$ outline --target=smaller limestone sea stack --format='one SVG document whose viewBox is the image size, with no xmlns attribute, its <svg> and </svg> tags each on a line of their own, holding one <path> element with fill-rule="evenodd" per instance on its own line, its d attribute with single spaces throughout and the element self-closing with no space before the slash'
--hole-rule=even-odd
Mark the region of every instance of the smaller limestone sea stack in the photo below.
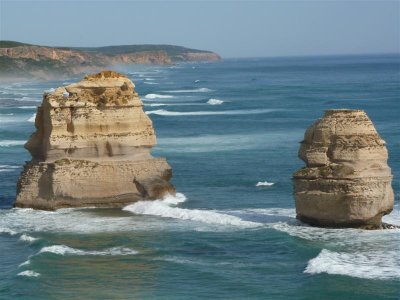
<svg viewBox="0 0 400 300">
<path fill-rule="evenodd" d="M 378 134 L 373 124 L 364 111 L 360 110 L 339 109 L 326 111 L 324 116 L 309 127 L 306 132 L 299 151 L 299 157 L 306 163 L 306 167 L 301 169 L 294 173 L 294 194 L 296 205 L 297 218 L 312 225 L 327 227 L 354 227 L 372 229 L 384 228 L 381 221 L 382 216 L 391 212 L 394 204 L 394 197 L 391 184 L 392 180 L 391 170 L 387 164 L 388 155 L 385 143 Z"/>
<path fill-rule="evenodd" d="M 25 145 L 32 155 L 32 160 L 26 164 L 17 184 L 17 194 L 15 206 L 51 210 L 63 207 L 79 207 L 86 206 L 119 207 L 139 200 L 160 198 L 167 193 L 176 193 L 174 188 L 169 182 L 173 172 L 164 158 L 155 158 L 150 155 L 151 148 L 157 143 L 151 120 L 143 111 L 143 105 L 134 89 L 134 85 L 126 76 L 110 71 L 104 71 L 100 73 L 86 76 L 82 81 L 44 93 L 42 105 L 38 108 L 35 122 L 36 130 Z"/>
</svg>

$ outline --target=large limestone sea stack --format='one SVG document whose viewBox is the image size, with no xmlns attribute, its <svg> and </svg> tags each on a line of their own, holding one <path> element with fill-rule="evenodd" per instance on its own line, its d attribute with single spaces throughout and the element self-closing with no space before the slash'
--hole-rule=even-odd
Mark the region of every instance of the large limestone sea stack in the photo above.
<svg viewBox="0 0 400 300">
<path fill-rule="evenodd" d="M 373 124 L 363 110 L 326 110 L 324 117 L 313 124 L 307 129 L 299 151 L 299 157 L 306 163 L 306 167 L 301 169 L 294 173 L 294 193 L 296 204 L 297 218 L 312 225 L 332 227 L 355 227 L 375 229 L 382 228 L 382 216 L 391 212 L 394 204 L 394 197 L 391 183 L 392 179 L 391 170 L 387 164 L 388 154 L 385 144 L 377 132 Z"/>
<path fill-rule="evenodd" d="M 35 123 L 36 131 L 25 145 L 32 155 L 32 160 L 26 164 L 18 182 L 15 206 L 51 210 L 63 207 L 79 207 L 86 206 L 119 207 L 139 200 L 160 198 L 167 193 L 175 193 L 174 187 L 169 183 L 172 174 L 171 169 L 164 158 L 155 158 L 150 155 L 151 148 L 157 143 L 151 120 L 143 111 L 143 105 L 134 89 L 134 85 L 126 76 L 110 71 L 104 71 L 97 74 L 87 76 L 81 81 L 44 94 L 42 105 L 38 108 Z"/>
</svg>

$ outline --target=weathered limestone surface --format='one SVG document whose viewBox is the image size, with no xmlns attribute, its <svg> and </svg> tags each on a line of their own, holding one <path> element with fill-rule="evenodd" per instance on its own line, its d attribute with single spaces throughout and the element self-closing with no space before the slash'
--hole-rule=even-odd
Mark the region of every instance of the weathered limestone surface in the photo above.
<svg viewBox="0 0 400 300">
<path fill-rule="evenodd" d="M 299 151 L 299 157 L 306 163 L 306 167 L 294 172 L 294 194 L 296 205 L 297 218 L 307 223 L 319 226 L 338 227 L 382 228 L 381 216 L 391 212 L 394 204 L 394 197 L 391 183 L 392 179 L 391 170 L 387 164 L 388 155 L 385 143 L 378 134 L 373 124 L 363 110 L 327 110 L 324 116 L 309 127 L 306 132 Z"/>
<path fill-rule="evenodd" d="M 151 148 L 157 143 L 151 120 L 143 111 L 143 105 L 134 89 L 133 83 L 123 75 L 110 71 L 104 71 L 97 74 L 87 76 L 80 82 L 69 85 L 44 94 L 42 105 L 38 109 L 35 122 L 36 131 L 25 145 L 32 155 L 32 160 L 26 164 L 18 182 L 15 206 L 43 209 L 54 209 L 62 207 L 96 206 L 117 207 L 139 200 L 161 198 L 166 192 L 175 193 L 174 187 L 169 183 L 172 174 L 171 169 L 164 158 L 155 158 L 150 155 Z"/>
</svg>

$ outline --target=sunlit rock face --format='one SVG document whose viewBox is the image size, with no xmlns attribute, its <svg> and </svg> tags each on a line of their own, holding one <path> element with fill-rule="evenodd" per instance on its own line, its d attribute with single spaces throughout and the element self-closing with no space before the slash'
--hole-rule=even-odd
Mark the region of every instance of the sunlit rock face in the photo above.
<svg viewBox="0 0 400 300">
<path fill-rule="evenodd" d="M 307 129 L 299 151 L 299 156 L 307 165 L 293 174 L 294 179 L 294 194 L 296 206 L 297 218 L 312 225 L 331 227 L 341 227 L 382 228 L 381 218 L 392 211 L 394 203 L 394 197 L 391 184 L 392 180 L 391 170 L 387 164 L 388 154 L 385 144 L 377 132 L 373 124 L 364 111 L 356 110 L 341 109 L 326 111 L 324 117 L 318 120 Z"/>
<path fill-rule="evenodd" d="M 15 206 L 43 209 L 54 209 L 62 207 L 96 206 L 117 207 L 142 199 L 155 199 L 161 197 L 166 193 L 175 193 L 174 188 L 169 182 L 172 175 L 171 169 L 164 158 L 155 158 L 150 155 L 151 148 L 157 143 L 151 120 L 143 111 L 143 104 L 134 89 L 134 85 L 126 76 L 110 71 L 104 71 L 100 73 L 86 76 L 82 81 L 44 93 L 42 105 L 38 108 L 35 122 L 36 130 L 25 145 L 32 155 L 32 160 L 26 164 L 18 182 Z"/>
</svg>

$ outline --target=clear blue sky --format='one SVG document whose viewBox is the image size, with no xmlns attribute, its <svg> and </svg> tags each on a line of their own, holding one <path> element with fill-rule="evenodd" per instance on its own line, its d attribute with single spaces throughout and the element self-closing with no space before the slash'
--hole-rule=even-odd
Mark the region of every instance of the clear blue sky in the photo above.
<svg viewBox="0 0 400 300">
<path fill-rule="evenodd" d="M 327 54 L 383 53 L 400 52 L 400 1 L 227 1 L 104 1 L 100 0 L 74 1 L 38 1 L 0 0 L 0 39 L 54 46 L 96 46 L 134 44 L 172 44 L 216 51 L 224 57 L 248 57 Z"/>
</svg>

